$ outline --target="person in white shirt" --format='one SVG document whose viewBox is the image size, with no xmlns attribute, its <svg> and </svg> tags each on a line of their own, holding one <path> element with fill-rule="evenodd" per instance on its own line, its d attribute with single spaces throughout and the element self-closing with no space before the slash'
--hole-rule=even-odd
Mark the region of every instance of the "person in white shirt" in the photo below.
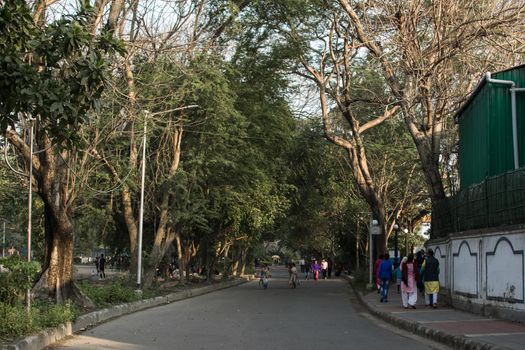
<svg viewBox="0 0 525 350">
<path fill-rule="evenodd" d="M 324 258 L 321 263 L 321 268 L 322 278 L 325 279 L 327 278 L 327 275 L 328 263 Z"/>
</svg>

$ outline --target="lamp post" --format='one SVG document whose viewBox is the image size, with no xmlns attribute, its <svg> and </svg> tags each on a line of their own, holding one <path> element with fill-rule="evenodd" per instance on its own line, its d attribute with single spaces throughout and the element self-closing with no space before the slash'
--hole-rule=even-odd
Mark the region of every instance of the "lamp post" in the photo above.
<svg viewBox="0 0 525 350">
<path fill-rule="evenodd" d="M 369 254 L 369 284 L 370 288 L 372 286 L 373 266 L 374 262 L 373 261 L 373 234 L 374 226 L 377 226 L 379 222 L 375 219 L 371 219 L 371 225 L 369 235 L 369 250 L 368 248 Z"/>
<path fill-rule="evenodd" d="M 5 247 L 6 231 L 6 221 L 4 218 L 3 223 L 3 233 L 2 250 L 2 258 L 5 258 Z"/>
<path fill-rule="evenodd" d="M 356 270 L 359 270 L 360 265 L 359 258 L 359 250 L 360 232 L 359 233 L 360 226 L 360 220 L 363 218 L 360 216 L 359 215 L 357 219 L 356 230 Z"/>
<path fill-rule="evenodd" d="M 409 230 L 406 228 L 404 229 L 403 230 L 403 231 L 405 235 L 405 256 L 408 256 L 408 234 Z"/>
<path fill-rule="evenodd" d="M 153 113 L 147 110 L 144 110 L 144 119 L 142 149 L 141 181 L 141 195 L 140 200 L 139 223 L 138 243 L 137 252 L 137 283 L 138 289 L 137 291 L 141 292 L 142 264 L 142 248 L 144 207 L 145 170 L 146 164 L 146 154 L 147 132 L 147 119 L 154 116 L 183 110 L 188 109 L 199 108 L 199 105 L 190 105 Z"/>
<path fill-rule="evenodd" d="M 397 267 L 398 261 L 398 236 L 399 226 L 397 223 L 393 225 L 394 231 L 394 263 Z"/>
<path fill-rule="evenodd" d="M 27 261 L 31 263 L 31 245 L 32 223 L 32 186 L 33 164 L 33 154 L 34 132 L 34 124 L 35 118 L 29 118 L 29 122 L 31 123 L 30 130 L 30 146 L 29 169 L 29 174 L 28 179 L 29 183 L 28 196 L 28 214 L 27 237 Z M 26 296 L 27 300 L 27 311 L 29 312 L 31 308 L 31 292 L 28 287 Z M 5 220 L 4 223 L 5 226 Z"/>
</svg>

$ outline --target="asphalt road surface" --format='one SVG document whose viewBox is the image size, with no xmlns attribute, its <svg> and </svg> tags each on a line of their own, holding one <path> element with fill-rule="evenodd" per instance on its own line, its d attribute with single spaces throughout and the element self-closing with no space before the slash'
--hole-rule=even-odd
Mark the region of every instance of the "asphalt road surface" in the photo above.
<svg viewBox="0 0 525 350">
<path fill-rule="evenodd" d="M 312 281 L 302 281 L 297 289 L 288 288 L 287 273 L 283 268 L 273 268 L 268 290 L 261 289 L 257 281 L 128 315 L 100 325 L 54 345 L 52 349 L 172 349 L 176 350 L 243 349 L 306 349 L 326 350 L 345 349 L 388 350 L 444 349 L 448 348 L 400 330 L 370 316 L 353 300 L 347 282 L 339 279 Z"/>
</svg>

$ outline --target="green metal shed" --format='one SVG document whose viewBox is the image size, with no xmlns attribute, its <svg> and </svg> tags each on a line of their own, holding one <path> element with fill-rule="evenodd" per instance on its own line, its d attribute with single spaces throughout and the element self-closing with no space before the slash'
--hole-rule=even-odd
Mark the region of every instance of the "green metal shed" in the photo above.
<svg viewBox="0 0 525 350">
<path fill-rule="evenodd" d="M 525 64 L 510 69 L 487 75 L 482 79 L 475 90 L 456 115 L 456 119 L 459 124 L 459 172 L 461 189 L 465 189 L 470 186 L 482 182 L 486 177 L 498 175 L 525 165 Z M 511 97 L 511 90 L 515 93 L 516 119 L 516 133 L 517 153 L 515 155 L 513 135 L 513 121 Z"/>
</svg>

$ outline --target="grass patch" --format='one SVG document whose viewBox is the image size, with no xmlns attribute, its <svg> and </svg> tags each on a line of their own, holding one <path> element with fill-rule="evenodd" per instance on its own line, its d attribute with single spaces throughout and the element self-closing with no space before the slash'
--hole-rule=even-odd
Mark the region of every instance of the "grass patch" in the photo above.
<svg viewBox="0 0 525 350">
<path fill-rule="evenodd" d="M 121 278 L 113 280 L 110 284 L 104 285 L 98 285 L 88 282 L 83 282 L 78 285 L 86 295 L 99 307 L 105 307 L 117 304 L 125 303 L 151 298 L 159 294 L 152 290 L 145 290 L 140 294 L 135 292 L 135 288 L 129 285 L 126 280 Z"/>
</svg>

